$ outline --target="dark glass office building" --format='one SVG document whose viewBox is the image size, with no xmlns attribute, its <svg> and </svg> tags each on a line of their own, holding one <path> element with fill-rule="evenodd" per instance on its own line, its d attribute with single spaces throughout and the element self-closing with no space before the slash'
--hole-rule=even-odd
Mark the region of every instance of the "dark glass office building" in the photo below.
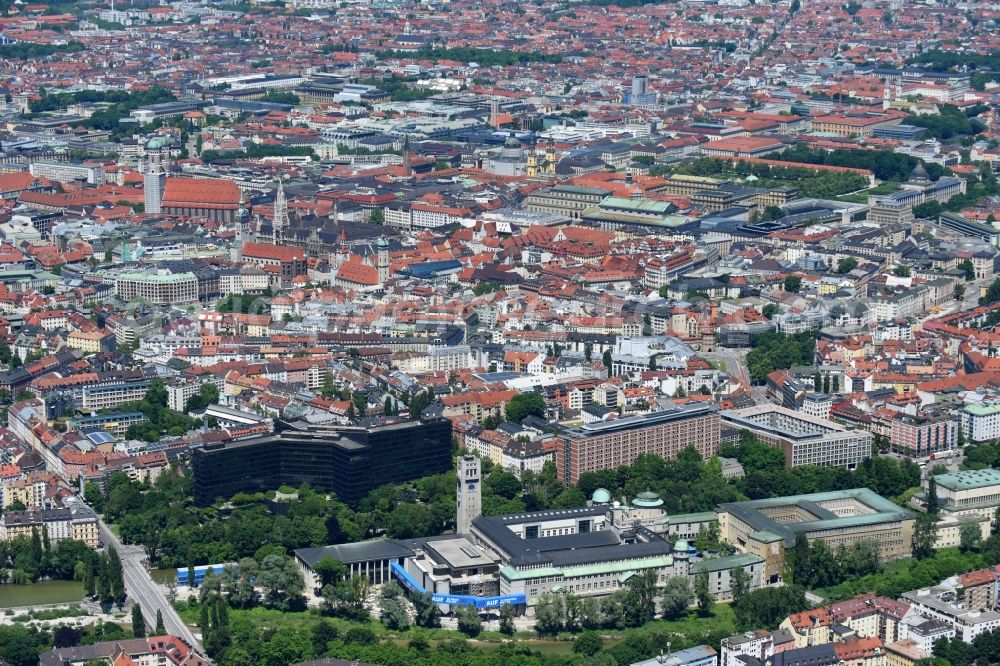
<svg viewBox="0 0 1000 666">
<path fill-rule="evenodd" d="M 379 485 L 402 482 L 452 470 L 451 422 L 444 418 L 431 418 L 417 421 L 391 418 L 361 426 L 318 425 L 301 422 L 278 422 L 274 434 L 238 441 L 208 444 L 192 452 L 195 503 L 204 507 L 219 498 L 228 498 L 239 492 L 255 492 L 275 489 L 282 485 L 298 486 L 307 482 L 314 488 L 334 493 L 345 502 L 355 503 Z"/>
</svg>

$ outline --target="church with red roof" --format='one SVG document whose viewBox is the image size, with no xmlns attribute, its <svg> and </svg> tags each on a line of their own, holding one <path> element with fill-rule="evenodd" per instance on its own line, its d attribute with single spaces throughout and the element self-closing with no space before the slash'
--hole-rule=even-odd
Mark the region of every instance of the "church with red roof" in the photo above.
<svg viewBox="0 0 1000 666">
<path fill-rule="evenodd" d="M 221 179 L 171 177 L 167 179 L 162 201 L 162 211 L 166 214 L 188 217 L 199 217 L 225 224 L 233 224 L 241 196 L 240 188 L 233 181 Z"/>
</svg>

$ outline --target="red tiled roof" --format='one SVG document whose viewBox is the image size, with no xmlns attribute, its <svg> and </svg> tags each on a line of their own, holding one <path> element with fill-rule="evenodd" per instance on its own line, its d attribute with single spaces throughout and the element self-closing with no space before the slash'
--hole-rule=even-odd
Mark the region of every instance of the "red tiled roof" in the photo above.
<svg viewBox="0 0 1000 666">
<path fill-rule="evenodd" d="M 260 243 L 249 242 L 244 244 L 243 251 L 243 257 L 271 259 L 283 262 L 300 261 L 305 261 L 304 249 L 285 246 Z"/>
<path fill-rule="evenodd" d="M 0 192 L 7 192 L 31 187 L 33 183 L 37 183 L 43 186 L 47 187 L 51 186 L 51 182 L 44 178 L 34 176 L 26 171 L 0 174 Z"/>
<path fill-rule="evenodd" d="M 338 268 L 337 275 L 337 279 L 345 280 L 355 284 L 371 286 L 378 284 L 378 272 L 376 268 L 364 262 L 351 260 L 344 263 Z"/>
<path fill-rule="evenodd" d="M 238 206 L 241 194 L 239 188 L 233 181 L 223 180 L 192 178 L 168 178 L 162 200 L 163 205 L 195 204 L 224 205 Z"/>
</svg>

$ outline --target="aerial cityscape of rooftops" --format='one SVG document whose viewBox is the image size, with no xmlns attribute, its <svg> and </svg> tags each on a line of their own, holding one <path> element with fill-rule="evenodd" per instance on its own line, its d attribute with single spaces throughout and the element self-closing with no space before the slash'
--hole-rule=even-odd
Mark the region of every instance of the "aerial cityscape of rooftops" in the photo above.
<svg viewBox="0 0 1000 666">
<path fill-rule="evenodd" d="M 1000 4 L 974 0 L 0 0 L 0 666 L 1000 666 Z"/>
</svg>

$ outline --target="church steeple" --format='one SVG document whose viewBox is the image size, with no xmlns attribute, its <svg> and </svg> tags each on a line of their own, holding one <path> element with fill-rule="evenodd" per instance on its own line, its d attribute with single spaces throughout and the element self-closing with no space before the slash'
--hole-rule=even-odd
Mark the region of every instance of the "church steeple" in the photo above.
<svg viewBox="0 0 1000 666">
<path fill-rule="evenodd" d="M 404 137 L 403 152 L 403 168 L 407 177 L 412 176 L 412 168 L 409 138 L 408 134 Z"/>
<path fill-rule="evenodd" d="M 234 222 L 236 234 L 233 251 L 233 257 L 236 262 L 241 260 L 244 245 L 248 240 L 250 217 L 250 210 L 247 208 L 244 194 L 241 192 L 239 203 L 239 207 L 236 213 Z"/>
<path fill-rule="evenodd" d="M 544 173 L 549 174 L 554 174 L 556 170 L 557 160 L 556 158 L 555 145 L 552 139 L 548 140 L 546 148 L 545 163 Z"/>
<path fill-rule="evenodd" d="M 338 240 L 338 247 L 337 251 L 330 254 L 330 283 L 335 285 L 339 270 L 345 263 L 349 261 L 350 256 L 350 252 L 345 231 L 341 227 Z"/>
<path fill-rule="evenodd" d="M 342 227 L 338 237 L 339 253 L 345 256 L 349 254 L 349 249 L 346 235 L 345 231 Z"/>
<path fill-rule="evenodd" d="M 289 226 L 289 221 L 286 198 L 283 185 L 283 181 L 279 178 L 277 190 L 274 205 L 274 212 L 272 224 L 272 240 L 274 244 L 278 244 L 283 241 L 285 229 Z"/>
<path fill-rule="evenodd" d="M 537 145 L 532 146 L 527 155 L 526 170 L 526 176 L 533 177 L 538 175 L 538 154 Z"/>
<path fill-rule="evenodd" d="M 377 245 L 377 263 L 376 267 L 378 272 L 378 280 L 380 285 L 384 285 L 388 278 L 390 261 L 389 258 L 389 246 L 385 236 L 380 236 Z"/>
</svg>

